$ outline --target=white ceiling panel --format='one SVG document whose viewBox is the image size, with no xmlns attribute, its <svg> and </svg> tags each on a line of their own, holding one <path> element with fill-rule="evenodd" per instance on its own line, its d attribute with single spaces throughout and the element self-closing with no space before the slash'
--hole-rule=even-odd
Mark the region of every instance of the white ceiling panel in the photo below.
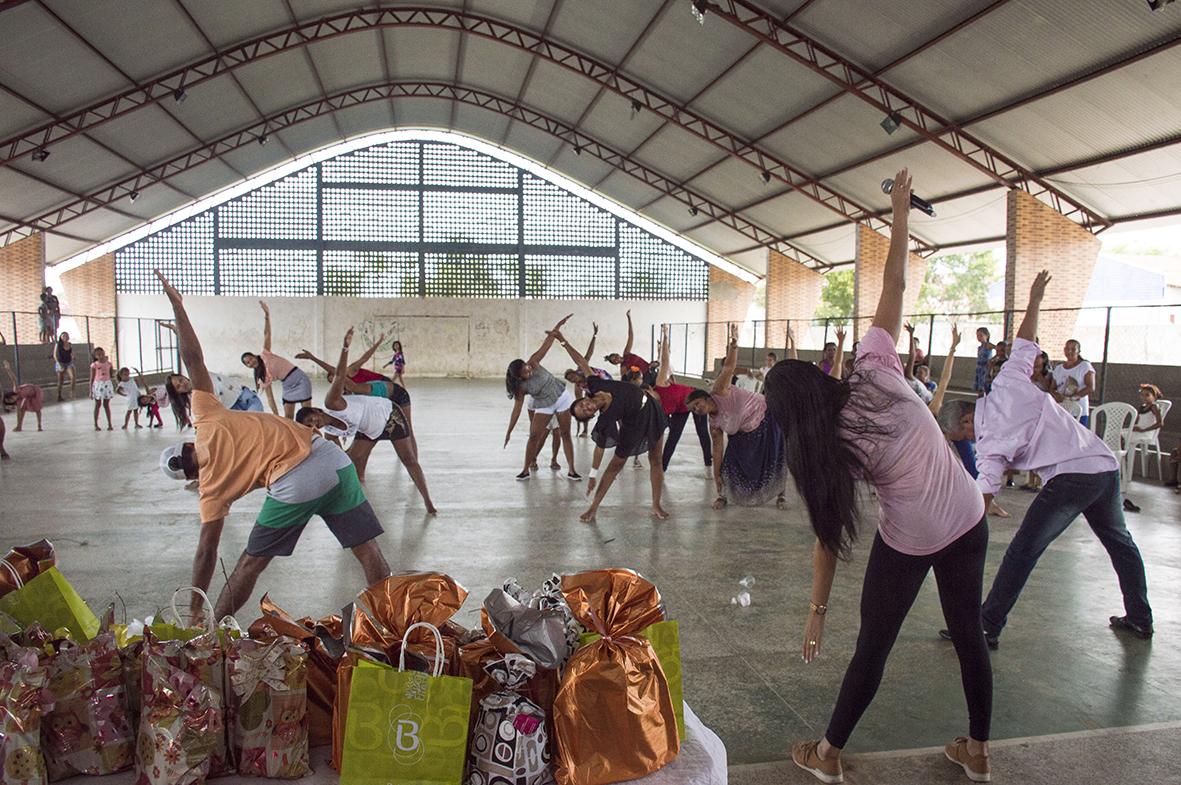
<svg viewBox="0 0 1181 785">
<path fill-rule="evenodd" d="M 760 172 L 754 167 L 744 161 L 733 158 L 726 158 L 718 165 L 691 181 L 688 185 L 715 200 L 733 206 L 747 204 L 783 188 L 783 184 L 773 179 L 769 185 L 762 181 Z"/>
<path fill-rule="evenodd" d="M 687 237 L 707 248 L 721 249 L 721 253 L 743 249 L 755 244 L 753 239 L 719 222 L 715 222 L 685 233 Z"/>
<path fill-rule="evenodd" d="M 392 77 L 396 79 L 420 79 L 450 82 L 453 76 L 459 38 L 459 34 L 448 30 L 435 30 L 423 28 L 390 28 L 385 30 L 386 50 Z"/>
<path fill-rule="evenodd" d="M 4 13 L 0 33 L 0 82 L 11 89 L 58 114 L 67 113 L 127 88 L 127 81 L 99 57 L 84 47 L 66 30 L 34 3 L 26 3 Z"/>
<path fill-rule="evenodd" d="M 116 13 L 109 4 L 87 0 L 50 0 L 47 4 L 58 16 L 134 80 L 142 82 L 208 54 L 208 47 L 194 32 L 183 12 L 175 3 L 156 0 L 121 0 Z"/>
<path fill-rule="evenodd" d="M 724 256 L 740 266 L 758 275 L 766 275 L 767 250 L 763 249 L 759 249 L 738 254 L 723 254 Z"/>
<path fill-rule="evenodd" d="M 37 216 L 74 198 L 58 189 L 24 176 L 14 166 L 0 168 L 0 214 L 17 219 L 25 219 Z"/>
<path fill-rule="evenodd" d="M 504 132 L 508 122 L 508 118 L 496 112 L 469 104 L 455 103 L 455 130 L 468 134 L 492 143 L 498 143 Z"/>
<path fill-rule="evenodd" d="M 0 90 L 0 137 L 6 138 L 11 135 L 17 134 L 29 128 L 51 119 L 50 117 L 22 101 Z"/>
<path fill-rule="evenodd" d="M 853 260 L 855 256 L 855 250 L 856 238 L 853 224 L 848 224 L 840 227 L 808 235 L 791 240 L 792 244 L 819 258 L 832 263 L 836 263 Z"/>
<path fill-rule="evenodd" d="M 663 124 L 663 119 L 651 111 L 643 109 L 633 115 L 631 102 L 616 93 L 607 91 L 603 93 L 581 125 L 581 129 L 600 141 L 606 142 L 617 149 L 627 151 L 632 149 Z"/>
<path fill-rule="evenodd" d="M 601 183 L 596 190 L 618 202 L 633 208 L 646 203 L 660 196 L 661 192 L 638 179 L 619 170 L 615 170 L 605 179 Z"/>
<path fill-rule="evenodd" d="M 48 265 L 65 259 L 90 247 L 93 243 L 85 242 L 80 242 L 52 234 L 46 234 L 44 242 L 46 261 Z M 110 238 L 106 234 L 91 238 L 96 242 L 100 242 Z"/>
<path fill-rule="evenodd" d="M 212 3 L 201 0 L 179 0 L 198 23 L 201 30 L 218 49 L 224 49 L 261 35 L 268 34 L 290 26 L 290 20 L 283 0 L 253 0 L 243 3 L 235 3 L 230 12 L 224 3 Z"/>
<path fill-rule="evenodd" d="M 451 102 L 437 99 L 425 98 L 396 98 L 395 103 L 395 110 L 398 123 L 400 127 L 446 127 L 450 121 Z"/>
<path fill-rule="evenodd" d="M 49 158 L 45 162 L 22 161 L 19 168 L 79 193 L 84 193 L 131 173 L 136 170 L 128 163 L 81 136 L 75 136 L 51 146 Z"/>
<path fill-rule="evenodd" d="M 501 0 L 474 0 L 470 5 L 472 13 L 513 23 L 530 29 L 542 30 L 551 11 L 556 4 L 556 0 L 514 0 L 508 3 Z"/>
<path fill-rule="evenodd" d="M 600 88 L 599 84 L 546 60 L 539 60 L 531 80 L 523 95 L 523 103 L 527 106 L 570 124 L 576 122 Z"/>
<path fill-rule="evenodd" d="M 503 146 L 508 149 L 533 160 L 542 163 L 550 159 L 558 152 L 561 142 L 552 135 L 520 122 L 512 122 L 509 127 Z"/>
<path fill-rule="evenodd" d="M 390 105 L 388 99 L 369 103 L 357 105 L 336 113 L 336 117 L 342 129 L 348 137 L 354 137 L 389 128 L 391 124 Z"/>
<path fill-rule="evenodd" d="M 646 209 L 644 214 L 649 218 L 677 232 L 682 232 L 691 226 L 700 223 L 702 217 L 690 215 L 684 205 L 678 201 L 669 197 L 665 197 L 653 203 Z"/>
<path fill-rule="evenodd" d="M 140 195 L 133 203 L 128 197 L 121 198 L 113 206 L 125 212 L 140 216 L 145 220 L 151 220 L 168 213 L 189 203 L 188 198 L 162 183 L 158 183 L 141 188 Z"/>
<path fill-rule="evenodd" d="M 459 83 L 465 86 L 481 88 L 500 95 L 513 98 L 526 74 L 532 55 L 509 45 L 469 35 L 464 54 L 464 61 Z"/>
<path fill-rule="evenodd" d="M 931 218 L 913 211 L 911 229 L 924 238 L 938 245 L 973 239 L 1004 235 L 1006 230 L 1007 189 L 1001 188 L 937 205 L 937 218 Z"/>
<path fill-rule="evenodd" d="M 637 160 L 665 175 L 677 180 L 683 180 L 702 169 L 715 160 L 722 151 L 714 144 L 673 124 L 668 124 L 635 154 Z M 751 167 L 752 176 L 757 179 L 759 171 Z"/>
<path fill-rule="evenodd" d="M 648 24 L 654 19 L 661 4 L 653 1 L 612 3 L 608 5 L 593 0 L 589 2 L 564 2 L 561 7 L 552 26 L 550 38 L 595 58 L 616 64 L 639 38 Z"/>
<path fill-rule="evenodd" d="M 249 95 L 262 112 L 268 115 L 304 103 L 320 96 L 320 91 L 302 50 L 296 49 L 270 56 L 236 69 L 235 74 Z M 229 78 L 220 76 L 219 81 Z"/>
<path fill-rule="evenodd" d="M 214 193 L 238 181 L 238 175 L 224 163 L 216 159 L 202 164 L 190 170 L 170 178 L 168 182 L 188 193 L 198 197 Z"/>
<path fill-rule="evenodd" d="M 745 210 L 743 214 L 752 220 L 781 234 L 790 234 L 843 220 L 841 215 L 798 192 L 790 192 Z"/>
<path fill-rule="evenodd" d="M 564 145 L 550 167 L 575 181 L 589 187 L 610 174 L 615 169 L 611 165 L 596 157 L 588 154 L 576 155 L 571 147 Z"/>
<path fill-rule="evenodd" d="M 770 47 L 763 46 L 693 103 L 693 107 L 703 115 L 724 125 L 739 127 L 751 139 L 762 137 L 793 116 L 833 94 L 835 90 L 829 81 L 792 62 Z"/>
<path fill-rule="evenodd" d="M 675 3 L 656 23 L 650 34 L 632 56 L 623 71 L 626 75 L 681 102 L 687 101 L 742 55 L 754 43 L 748 33 L 726 24 L 703 26 L 696 22 L 685 3 Z"/>
<path fill-rule="evenodd" d="M 326 90 L 330 95 L 353 87 L 383 82 L 385 67 L 382 60 L 378 33 L 369 31 L 324 40 L 312 44 L 308 48 Z"/>
<path fill-rule="evenodd" d="M 186 88 L 184 102 L 178 105 L 171 99 L 164 99 L 170 103 L 170 111 L 196 134 L 206 141 L 213 140 L 252 124 L 260 119 L 242 91 L 226 76 Z M 129 116 L 134 123 L 137 113 Z"/>
<path fill-rule="evenodd" d="M 337 139 L 337 132 L 336 127 L 331 116 L 326 115 L 303 121 L 276 133 L 292 152 L 297 155 L 321 148 Z"/>
<path fill-rule="evenodd" d="M 139 219 L 129 218 L 106 209 L 100 209 L 69 221 L 61 226 L 63 231 L 83 237 L 97 237 L 108 238 L 132 228 L 140 223 Z"/>
<path fill-rule="evenodd" d="M 249 144 L 230 152 L 223 156 L 224 160 L 245 174 L 249 177 L 263 172 L 289 159 L 291 154 L 285 151 L 282 146 L 273 139 L 267 145 Z"/>
<path fill-rule="evenodd" d="M 993 178 L 949 152 L 932 144 L 925 144 L 898 153 L 826 180 L 827 185 L 871 209 L 889 209 L 890 199 L 881 189 L 882 180 L 893 177 L 901 168 L 908 168 L 912 177 L 914 191 L 926 198 L 933 198 L 938 194 L 953 193 L 974 188 L 996 182 Z"/>
<path fill-rule="evenodd" d="M 158 106 L 150 106 L 133 114 L 118 118 L 91 130 L 89 135 L 143 167 L 149 166 L 168 159 L 199 144 L 174 120 Z"/>
</svg>

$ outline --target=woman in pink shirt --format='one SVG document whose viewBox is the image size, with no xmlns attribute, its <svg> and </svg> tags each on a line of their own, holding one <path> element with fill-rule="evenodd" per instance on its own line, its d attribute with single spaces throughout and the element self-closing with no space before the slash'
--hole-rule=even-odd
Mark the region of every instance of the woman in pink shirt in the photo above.
<svg viewBox="0 0 1181 785">
<path fill-rule="evenodd" d="M 860 479 L 874 486 L 880 507 L 878 530 L 868 557 L 861 600 L 859 638 L 824 737 L 798 744 L 792 749 L 795 763 L 828 784 L 843 782 L 840 755 L 853 729 L 874 698 L 895 639 L 928 573 L 934 568 L 943 610 L 959 659 L 969 717 L 970 733 L 945 746 L 945 755 L 974 781 L 989 781 L 988 745 L 992 696 L 992 673 L 981 623 L 980 601 L 988 536 L 984 500 L 928 410 L 907 384 L 896 349 L 902 326 L 902 303 L 905 286 L 911 181 L 905 168 L 896 175 L 892 192 L 893 222 L 881 296 L 871 328 L 860 342 L 853 373 L 847 381 L 836 380 L 811 364 L 787 361 L 776 366 L 767 376 L 767 405 L 785 434 L 787 461 L 817 537 L 813 560 L 813 586 L 803 648 L 804 662 L 812 662 L 820 651 L 827 603 L 838 559 L 849 555 L 861 524 L 856 483 Z"/>
<path fill-rule="evenodd" d="M 305 372 L 294 366 L 292 362 L 271 352 L 271 325 L 269 309 L 265 302 L 259 301 L 264 314 L 264 340 L 263 351 L 259 354 L 246 352 L 241 355 L 242 364 L 253 369 L 256 386 L 256 390 L 264 387 L 271 411 L 277 416 L 278 412 L 271 386 L 276 379 L 281 382 L 285 416 L 289 419 L 294 419 L 297 406 L 309 405 L 312 397 L 312 388 L 310 379 Z"/>
<path fill-rule="evenodd" d="M 784 494 L 787 476 L 787 466 L 783 435 L 775 421 L 768 413 L 766 400 L 763 395 L 730 385 L 737 363 L 737 325 L 730 325 L 726 358 L 710 392 L 695 390 L 688 395 L 686 405 L 694 415 L 709 415 L 713 455 L 721 454 L 723 459 L 714 462 L 714 476 L 717 494 L 713 509 L 722 509 L 731 497 L 740 505 L 755 507 L 775 497 L 780 508 L 785 505 Z M 723 436 L 729 437 L 723 452 Z"/>
<path fill-rule="evenodd" d="M 114 387 L 111 379 L 112 365 L 101 346 L 93 349 L 92 356 L 93 360 L 90 366 L 90 396 L 94 401 L 94 410 L 93 414 L 95 430 L 100 431 L 99 417 L 100 409 L 105 411 L 109 431 L 114 429 L 111 421 L 110 402 L 114 395 Z"/>
</svg>

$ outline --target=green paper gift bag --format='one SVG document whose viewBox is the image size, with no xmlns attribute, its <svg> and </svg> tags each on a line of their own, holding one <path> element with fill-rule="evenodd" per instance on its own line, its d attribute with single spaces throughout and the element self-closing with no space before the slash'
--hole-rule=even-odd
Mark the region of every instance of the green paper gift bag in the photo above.
<svg viewBox="0 0 1181 785">
<path fill-rule="evenodd" d="M 37 622 L 51 632 L 63 627 L 68 628 L 78 642 L 86 642 L 98 634 L 99 620 L 61 573 L 55 568 L 50 568 L 25 583 L 18 589 L 0 597 L 0 612 L 8 615 L 24 626 Z"/>
<path fill-rule="evenodd" d="M 461 785 L 466 757 L 472 688 L 471 679 L 441 675 L 444 658 L 442 636 L 432 624 L 417 623 L 406 629 L 398 669 L 361 659 L 353 671 L 346 724 L 340 785 Z M 411 631 L 420 626 L 433 631 L 436 641 L 435 672 L 431 674 L 405 670 L 405 643 Z"/>
</svg>

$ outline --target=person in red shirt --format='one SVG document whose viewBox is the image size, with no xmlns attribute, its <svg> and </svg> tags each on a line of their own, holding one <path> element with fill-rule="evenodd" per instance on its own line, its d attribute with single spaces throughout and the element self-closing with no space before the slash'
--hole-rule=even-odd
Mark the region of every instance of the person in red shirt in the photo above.
<svg viewBox="0 0 1181 785">
<path fill-rule="evenodd" d="M 626 313 L 628 328 L 627 340 L 622 354 L 618 353 L 610 353 L 604 357 L 606 362 L 620 366 L 620 379 L 626 380 L 633 368 L 644 378 L 645 382 L 650 384 L 653 380 L 648 377 L 651 367 L 651 363 L 632 352 L 634 339 L 630 308 Z"/>
<path fill-rule="evenodd" d="M 659 398 L 663 409 L 669 420 L 669 432 L 665 444 L 662 457 L 663 469 L 667 471 L 670 461 L 690 414 L 692 414 L 702 451 L 704 466 L 708 469 L 712 467 L 712 440 L 709 428 L 707 415 L 690 412 L 686 404 L 688 395 L 696 388 L 686 385 L 674 383 L 671 378 L 669 336 L 670 324 L 662 324 L 661 331 L 659 372 L 653 389 Z"/>
</svg>

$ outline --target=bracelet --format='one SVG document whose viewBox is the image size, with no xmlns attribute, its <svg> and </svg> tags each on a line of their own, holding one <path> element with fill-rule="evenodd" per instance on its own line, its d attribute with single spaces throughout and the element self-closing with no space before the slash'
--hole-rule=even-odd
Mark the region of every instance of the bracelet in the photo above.
<svg viewBox="0 0 1181 785">
<path fill-rule="evenodd" d="M 589 474 L 589 479 L 596 479 L 598 476 L 599 468 L 591 467 Z"/>
<path fill-rule="evenodd" d="M 810 600 L 809 604 L 811 612 L 819 616 L 823 616 L 826 614 L 828 607 L 827 605 L 820 605 Z"/>
</svg>

